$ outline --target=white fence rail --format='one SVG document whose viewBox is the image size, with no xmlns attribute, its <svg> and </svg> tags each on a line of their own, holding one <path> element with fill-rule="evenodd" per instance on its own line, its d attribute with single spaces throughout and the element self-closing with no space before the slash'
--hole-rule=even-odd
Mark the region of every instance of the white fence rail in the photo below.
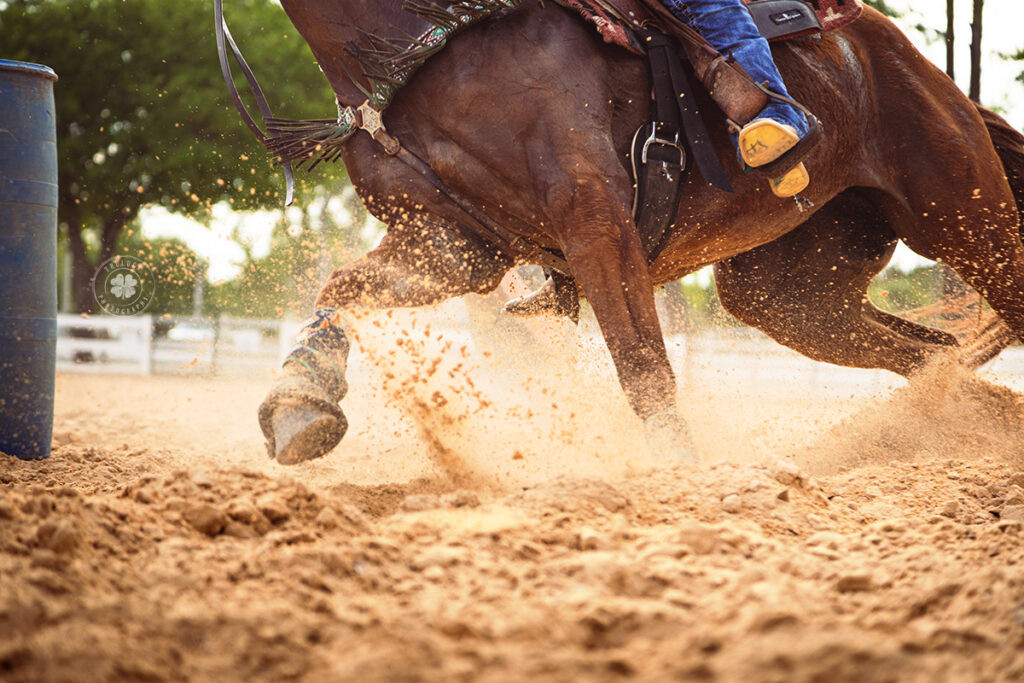
<svg viewBox="0 0 1024 683">
<path fill-rule="evenodd" d="M 92 371 L 149 374 L 151 369 L 152 316 L 147 315 L 132 317 L 84 317 L 72 315 L 58 315 L 57 322 L 58 337 L 56 347 L 58 370 L 88 372 Z"/>
<path fill-rule="evenodd" d="M 217 373 L 238 374 L 279 366 L 301 324 L 293 321 L 250 320 L 223 316 L 216 320 L 169 316 L 154 317 L 149 315 L 130 317 L 86 316 L 58 315 L 57 370 L 64 372 L 96 372 L 150 374 L 210 374 Z"/>
</svg>

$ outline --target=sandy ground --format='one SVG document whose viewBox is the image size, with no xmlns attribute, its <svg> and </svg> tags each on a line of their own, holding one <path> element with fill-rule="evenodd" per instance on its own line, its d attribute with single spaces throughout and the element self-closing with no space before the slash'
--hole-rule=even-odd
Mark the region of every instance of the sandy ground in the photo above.
<svg viewBox="0 0 1024 683">
<path fill-rule="evenodd" d="M 269 378 L 207 378 L 70 375 L 59 376 L 54 456 L 40 463 L 0 457 L 0 680 L 431 680 L 1011 681 L 1024 676 L 1024 397 L 944 364 L 929 370 L 908 386 L 868 399 L 803 386 L 748 390 L 709 370 L 695 370 L 681 391 L 703 465 L 681 465 L 649 451 L 603 357 L 579 350 L 552 360 L 528 345 L 517 349 L 518 369 L 496 364 L 503 351 L 446 337 L 407 320 L 389 327 L 385 318 L 363 325 L 345 407 L 352 426 L 340 448 L 320 461 L 286 469 L 267 460 L 254 418 Z"/>
</svg>

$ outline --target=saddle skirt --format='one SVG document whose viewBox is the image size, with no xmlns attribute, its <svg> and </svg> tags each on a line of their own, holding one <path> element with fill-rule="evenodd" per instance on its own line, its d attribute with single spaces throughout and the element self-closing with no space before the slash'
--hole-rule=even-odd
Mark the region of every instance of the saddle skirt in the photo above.
<svg viewBox="0 0 1024 683">
<path fill-rule="evenodd" d="M 635 52 L 642 52 L 639 46 L 632 42 L 632 37 L 626 27 L 635 29 L 655 20 L 681 22 L 670 14 L 659 0 L 557 0 L 561 3 L 578 12 L 588 21 L 593 23 L 606 42 L 618 45 Z M 742 0 L 749 6 L 761 32 L 770 41 L 782 40 L 813 33 L 835 30 L 857 19 L 864 9 L 858 0 L 803 0 L 813 11 L 821 27 L 810 27 L 804 22 L 793 22 L 792 30 L 779 19 L 785 16 L 768 8 L 779 0 Z"/>
</svg>

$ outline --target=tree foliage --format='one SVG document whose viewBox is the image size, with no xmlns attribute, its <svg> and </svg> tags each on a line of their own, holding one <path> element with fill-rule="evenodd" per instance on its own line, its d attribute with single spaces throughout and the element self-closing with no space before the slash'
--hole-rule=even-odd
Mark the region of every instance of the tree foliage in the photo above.
<svg viewBox="0 0 1024 683">
<path fill-rule="evenodd" d="M 225 199 L 240 209 L 282 205 L 283 178 L 232 108 L 221 76 L 215 46 L 212 4 L 207 0 L 10 0 L 0 1 L 0 54 L 5 58 L 42 63 L 52 67 L 61 77 L 55 88 L 58 124 L 60 221 L 66 228 L 75 265 L 74 280 L 79 311 L 92 306 L 89 282 L 97 262 L 113 255 L 120 232 L 146 206 L 157 205 L 204 220 L 211 204 Z M 236 39 L 259 75 L 276 114 L 292 118 L 318 118 L 333 114 L 333 95 L 309 51 L 278 4 L 268 0 L 230 0 L 225 9 Z M 344 173 L 339 165 L 330 172 Z"/>
<path fill-rule="evenodd" d="M 884 14 L 891 17 L 898 17 L 902 14 L 887 4 L 885 0 L 864 0 L 864 3 L 870 6 Z"/>
<path fill-rule="evenodd" d="M 353 219 L 342 224 L 329 208 L 330 198 L 325 194 L 302 206 L 298 220 L 290 220 L 286 214 L 272 229 L 270 249 L 266 255 L 258 257 L 253 254 L 251 248 L 240 241 L 247 253 L 239 277 L 212 286 L 206 301 L 206 312 L 213 315 L 228 314 L 238 317 L 259 318 L 306 317 L 312 308 L 320 288 L 333 271 L 371 248 L 380 235 L 376 230 L 367 230 L 362 238 L 353 226 L 367 224 L 367 213 L 353 193 L 349 193 L 344 209 Z"/>
<path fill-rule="evenodd" d="M 150 240 L 142 238 L 128 229 L 119 241 L 117 252 L 137 257 L 149 265 L 156 279 L 153 299 L 145 312 L 153 314 L 192 315 L 196 281 L 205 281 L 205 265 L 191 248 L 181 240 L 176 238 Z"/>
</svg>

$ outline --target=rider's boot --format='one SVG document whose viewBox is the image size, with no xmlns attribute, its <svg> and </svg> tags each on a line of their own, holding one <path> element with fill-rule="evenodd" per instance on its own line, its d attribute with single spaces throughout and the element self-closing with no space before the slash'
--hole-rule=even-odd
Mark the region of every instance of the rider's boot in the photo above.
<svg viewBox="0 0 1024 683">
<path fill-rule="evenodd" d="M 663 0 L 664 4 L 679 18 L 702 36 L 721 54 L 732 56 L 755 82 L 762 84 L 779 99 L 772 98 L 766 107 L 751 120 L 743 125 L 736 138 L 741 159 L 750 168 L 771 167 L 770 187 L 777 196 L 792 196 L 803 190 L 809 182 L 807 170 L 800 159 L 806 152 L 806 145 L 800 144 L 813 129 L 805 113 L 793 105 L 771 53 L 768 43 L 761 35 L 742 0 Z M 787 154 L 793 158 L 792 163 L 787 163 Z"/>
<path fill-rule="evenodd" d="M 313 317 L 305 323 L 283 365 L 284 374 L 275 383 L 259 410 L 259 422 L 267 441 L 268 454 L 282 464 L 294 464 L 326 455 L 337 445 L 347 430 L 347 421 L 339 405 L 347 390 L 345 375 L 349 345 L 338 310 L 329 308 L 316 309 Z"/>
<path fill-rule="evenodd" d="M 799 144 L 801 136 L 794 126 L 779 122 L 771 118 L 759 117 L 746 124 L 738 133 L 737 144 L 744 163 L 752 168 L 757 168 L 777 161 Z M 804 190 L 811 181 L 804 162 L 800 162 L 781 175 L 770 178 L 769 182 L 772 192 L 780 197 L 791 197 Z"/>
</svg>

